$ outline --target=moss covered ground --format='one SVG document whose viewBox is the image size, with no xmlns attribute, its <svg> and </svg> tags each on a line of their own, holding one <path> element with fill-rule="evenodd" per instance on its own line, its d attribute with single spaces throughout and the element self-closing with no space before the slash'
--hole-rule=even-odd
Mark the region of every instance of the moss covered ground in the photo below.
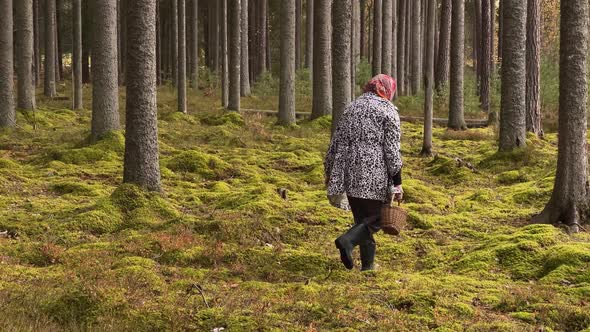
<svg viewBox="0 0 590 332">
<path fill-rule="evenodd" d="M 0 325 L 2 330 L 60 331 L 67 330 L 150 331 L 179 330 L 210 331 L 219 326 L 231 331 L 532 331 L 541 326 L 547 331 L 580 331 L 590 328 L 590 234 L 569 235 L 554 226 L 529 225 L 527 221 L 548 200 L 553 184 L 556 153 L 556 134 L 548 134 L 545 141 L 530 137 L 526 149 L 507 154 L 497 154 L 494 129 L 479 129 L 458 133 L 439 128 L 434 130 L 435 158 L 420 159 L 421 125 L 403 123 L 404 184 L 411 228 L 399 237 L 378 234 L 378 271 L 365 273 L 343 269 L 332 241 L 353 222 L 349 214 L 330 207 L 324 196 L 322 158 L 328 144 L 330 120 L 326 118 L 289 128 L 275 127 L 273 119 L 220 112 L 215 94 L 190 96 L 189 115 L 177 114 L 173 91 L 162 87 L 158 102 L 163 194 L 151 194 L 129 185 L 121 185 L 124 136 L 119 132 L 92 146 L 88 143 L 90 111 L 67 111 L 68 101 L 39 100 L 38 112 L 18 114 L 19 128 L 0 132 L 0 231 L 7 231 L 0 239 Z M 263 103 L 273 106 L 268 96 L 245 98 L 244 105 Z M 458 165 L 456 158 L 472 164 L 475 170 Z M 278 194 L 281 189 L 288 190 L 287 201 Z M 417 102 L 402 99 L 402 106 Z"/>
</svg>

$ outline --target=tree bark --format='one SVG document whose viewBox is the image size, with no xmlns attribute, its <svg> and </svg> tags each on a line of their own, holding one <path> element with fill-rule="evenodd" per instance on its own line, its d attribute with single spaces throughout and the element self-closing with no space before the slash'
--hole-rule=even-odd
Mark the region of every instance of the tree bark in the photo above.
<svg viewBox="0 0 590 332">
<path fill-rule="evenodd" d="M 72 59 L 73 81 L 73 105 L 72 103 L 73 110 L 80 110 L 83 108 L 82 73 L 82 0 L 73 0 L 73 13 L 72 11 L 73 19 L 73 50 Z"/>
<path fill-rule="evenodd" d="M 177 34 L 178 48 L 178 59 L 177 61 L 178 65 L 177 69 L 178 89 L 178 111 L 182 113 L 187 113 L 187 98 L 186 94 L 187 90 L 186 83 L 186 73 L 187 69 L 186 56 L 186 0 L 172 0 L 177 2 L 177 10 L 178 14 L 177 19 L 177 28 L 178 36 Z"/>
<path fill-rule="evenodd" d="M 481 109 L 486 112 L 489 112 L 490 106 L 490 83 L 491 51 L 491 44 L 492 34 L 490 25 L 491 20 L 490 3 L 496 0 L 482 0 L 481 13 L 481 45 L 480 68 L 481 74 L 479 90 Z"/>
<path fill-rule="evenodd" d="M 45 96 L 52 98 L 57 95 L 56 91 L 55 56 L 55 49 L 56 51 L 55 42 L 55 0 L 46 0 L 45 5 L 45 54 L 44 65 L 45 69 L 44 86 L 44 92 Z"/>
<path fill-rule="evenodd" d="M 221 0 L 220 5 L 221 12 L 222 14 L 219 21 L 221 30 L 221 35 L 220 33 L 221 41 L 221 87 L 222 107 L 228 108 L 229 104 L 229 79 L 228 48 L 228 37 L 227 4 L 227 0 Z"/>
<path fill-rule="evenodd" d="M 120 24 L 120 37 L 119 50 L 118 55 L 121 60 L 119 71 L 120 75 L 119 81 L 121 85 L 125 85 L 125 77 L 126 55 L 126 49 L 127 41 L 126 37 L 127 35 L 126 20 L 126 16 L 124 13 L 126 12 L 127 4 L 128 0 L 120 0 L 120 9 L 121 13 Z"/>
<path fill-rule="evenodd" d="M 270 43 L 270 15 L 266 15 L 266 36 L 265 34 L 266 42 L 265 41 L 266 49 L 266 70 L 270 72 L 272 68 L 271 46 Z M 266 1 L 264 2 L 269 1 L 271 0 L 265 0 Z M 268 8 L 268 3 L 267 6 Z"/>
<path fill-rule="evenodd" d="M 412 76 L 411 84 L 412 94 L 416 94 L 420 91 L 421 87 L 422 65 L 422 59 L 421 52 L 422 54 L 421 43 L 421 22 L 422 18 L 421 11 L 421 5 L 420 1 L 411 1 L 413 5 L 412 12 L 412 58 L 411 64 L 412 68 Z"/>
<path fill-rule="evenodd" d="M 374 0 L 373 5 L 373 48 L 372 56 L 373 54 L 372 69 L 372 75 L 375 76 L 382 73 L 382 31 L 383 33 L 382 24 L 382 0 Z"/>
<path fill-rule="evenodd" d="M 241 73 L 240 77 L 241 81 L 241 85 L 240 92 L 242 96 L 250 96 L 251 92 L 249 73 L 249 62 L 248 33 L 248 12 L 249 0 L 241 0 Z"/>
<path fill-rule="evenodd" d="M 302 59 L 301 39 L 302 37 L 302 0 L 296 0 L 296 11 L 295 16 L 296 20 L 295 25 L 295 60 L 296 70 L 301 69 Z"/>
<path fill-rule="evenodd" d="M 240 29 L 241 7 L 241 0 L 228 0 L 228 34 L 229 38 L 228 42 L 229 64 L 229 80 L 228 109 L 232 111 L 240 111 L 240 86 L 241 82 L 240 78 L 241 56 L 241 33 Z"/>
<path fill-rule="evenodd" d="M 500 132 L 500 151 L 509 151 L 526 145 L 526 57 L 526 15 L 527 5 L 526 1 L 518 0 L 503 0 L 504 13 L 503 40 L 504 38 L 503 51 L 501 101 Z"/>
<path fill-rule="evenodd" d="M 111 131 L 118 130 L 120 127 L 119 117 L 118 84 L 117 43 L 117 19 L 116 2 L 111 0 L 95 0 L 93 9 L 97 14 L 94 15 L 94 49 L 92 60 L 93 92 L 92 131 L 92 136 L 93 140 L 100 140 L 106 134 Z"/>
<path fill-rule="evenodd" d="M 351 69 L 350 65 L 351 59 L 351 45 L 350 41 L 351 31 L 351 14 L 352 5 L 351 0 L 334 0 L 332 10 L 332 24 L 333 28 L 332 43 L 332 90 L 333 102 L 332 133 L 334 132 L 343 113 L 346 107 L 351 101 Z M 389 59 L 392 57 L 388 53 Z"/>
<path fill-rule="evenodd" d="M 314 0 L 306 0 L 306 50 L 305 67 L 311 69 L 313 62 L 313 20 L 314 22 L 313 15 L 313 7 Z"/>
<path fill-rule="evenodd" d="M 490 36 L 490 42 L 490 70 L 492 76 L 496 71 L 495 41 L 496 21 L 496 0 L 490 0 Z"/>
<path fill-rule="evenodd" d="M 55 27 L 56 41 L 56 45 L 57 49 L 56 52 L 57 60 L 56 58 L 57 63 L 56 80 L 59 81 L 63 80 L 64 76 L 63 55 L 63 45 L 62 18 L 63 4 L 63 0 L 57 0 L 56 7 L 56 23 Z"/>
<path fill-rule="evenodd" d="M 540 8 L 540 0 L 528 0 L 527 19 L 526 57 L 526 127 L 527 131 L 531 132 L 540 137 L 543 136 L 543 132 L 541 116 L 540 93 L 540 52 L 541 40 L 540 27 L 541 23 Z"/>
<path fill-rule="evenodd" d="M 397 79 L 398 75 L 397 67 L 398 49 L 398 8 L 397 6 L 398 0 L 391 0 L 392 4 L 392 32 L 391 37 L 392 41 L 391 60 L 391 76 L 395 79 Z"/>
<path fill-rule="evenodd" d="M 361 51 L 360 36 L 361 32 L 360 25 L 360 15 L 361 11 L 360 6 L 360 2 L 356 0 L 352 0 L 352 16 L 351 39 L 352 43 L 351 66 L 351 98 L 354 99 L 357 89 L 357 83 L 356 85 L 358 67 L 360 62 L 360 55 Z"/>
<path fill-rule="evenodd" d="M 155 56 L 156 42 L 155 26 L 156 8 L 155 0 L 136 0 L 128 2 L 127 15 L 127 30 L 128 34 L 127 61 L 126 133 L 123 182 L 132 183 L 152 191 L 161 191 L 159 161 L 159 154 L 157 126 L 156 55 Z"/>
<path fill-rule="evenodd" d="M 411 86 L 411 81 L 412 69 L 411 65 L 412 53 L 412 32 L 413 24 L 411 24 L 412 20 L 412 7 L 413 9 L 412 0 L 406 0 L 406 34 L 405 38 L 406 42 L 405 51 L 405 66 L 406 70 L 404 86 L 406 95 L 412 95 Z"/>
<path fill-rule="evenodd" d="M 435 17 L 436 9 L 436 0 L 428 0 L 427 13 L 427 25 L 426 52 L 425 56 L 426 60 L 425 87 L 424 120 L 424 130 L 423 145 L 421 153 L 422 156 L 432 156 L 432 142 L 433 120 L 433 97 L 434 75 L 434 55 L 435 29 L 436 21 Z"/>
<path fill-rule="evenodd" d="M 368 58 L 367 46 L 366 37 L 367 32 L 366 23 L 366 0 L 360 0 L 360 37 L 360 42 L 361 58 L 369 59 Z"/>
<path fill-rule="evenodd" d="M 314 0 L 314 43 L 313 47 L 314 51 L 313 56 L 313 83 L 312 112 L 311 118 L 313 119 L 332 114 L 332 95 L 331 72 L 331 49 L 330 36 L 331 14 L 331 0 Z"/>
<path fill-rule="evenodd" d="M 0 100 L 3 100 L 0 104 L 0 128 L 13 127 L 16 125 L 16 118 L 14 100 L 14 84 L 13 78 L 14 74 L 13 59 L 13 17 L 12 0 L 0 0 L 0 20 L 2 23 L 0 26 Z"/>
<path fill-rule="evenodd" d="M 499 3 L 499 17 L 498 22 L 499 20 L 498 35 L 498 62 L 501 63 L 502 56 L 503 52 L 503 24 L 504 16 L 503 14 L 504 10 L 503 1 L 505 0 L 500 0 Z"/>
<path fill-rule="evenodd" d="M 90 83 L 91 79 L 90 66 L 91 40 L 92 40 L 92 15 L 89 4 L 89 0 L 83 0 L 82 7 L 83 18 L 82 21 L 82 30 L 83 28 L 82 37 L 82 71 L 83 83 Z"/>
<path fill-rule="evenodd" d="M 35 103 L 34 77 L 32 72 L 33 66 L 33 49 L 34 45 L 33 36 L 33 5 L 32 0 L 17 0 L 14 6 L 15 13 L 14 18 L 14 22 L 16 33 L 16 52 L 15 56 L 16 60 L 17 76 L 18 87 L 17 92 L 17 108 L 21 109 L 30 110 L 34 109 Z"/>
<path fill-rule="evenodd" d="M 179 65 L 179 31 L 178 4 L 177 0 L 171 0 L 171 30 L 172 34 L 171 39 L 172 45 L 171 49 L 172 57 L 171 70 L 172 68 L 172 85 L 176 87 L 179 82 L 179 75 L 178 71 Z"/>
<path fill-rule="evenodd" d="M 296 58 L 295 54 L 296 42 L 296 3 L 293 1 L 281 1 L 281 44 L 280 83 L 278 120 L 280 125 L 290 125 L 295 124 L 296 120 L 295 113 L 295 80 Z"/>
<path fill-rule="evenodd" d="M 475 16 L 474 25 L 474 35 L 475 37 L 473 42 L 474 52 L 474 63 L 476 74 L 476 93 L 478 96 L 480 92 L 481 76 L 482 54 L 482 11 L 481 13 L 482 5 L 482 0 L 473 0 L 474 10 L 474 18 Z"/>
<path fill-rule="evenodd" d="M 391 76 L 392 43 L 392 0 L 382 0 L 382 23 L 381 60 L 381 73 Z"/>
<path fill-rule="evenodd" d="M 590 219 L 590 191 L 588 182 L 587 135 L 588 66 L 587 62 L 588 54 L 588 1 L 580 0 L 561 0 L 560 55 L 559 133 L 557 165 L 555 184 L 551 198 L 542 213 L 532 221 L 543 223 L 562 223 L 570 226 L 570 231 L 578 232 L 580 223 L 587 223 Z"/>
<path fill-rule="evenodd" d="M 440 93 L 445 87 L 448 82 L 449 78 L 450 47 L 451 27 L 452 0 L 442 0 L 440 20 L 440 28 L 439 43 L 436 76 L 436 90 Z"/>
<path fill-rule="evenodd" d="M 41 77 L 40 73 L 41 69 L 40 39 L 39 32 L 40 34 L 39 23 L 39 0 L 33 0 L 33 6 L 34 13 L 33 11 L 34 29 L 34 72 L 35 86 L 40 86 L 41 82 Z"/>
<path fill-rule="evenodd" d="M 405 83 L 406 77 L 406 68 L 405 64 L 406 60 L 406 30 L 407 26 L 406 21 L 406 6 L 407 0 L 400 0 L 399 12 L 398 15 L 399 19 L 398 40 L 398 62 L 397 66 L 398 74 L 397 79 L 399 93 L 397 94 L 404 95 L 407 93 L 407 87 Z"/>
<path fill-rule="evenodd" d="M 268 8 L 266 0 L 259 0 L 258 3 L 259 7 L 258 26 L 258 52 L 257 56 L 258 60 L 256 80 L 258 80 L 260 75 L 266 70 L 266 66 L 267 62 L 266 58 L 267 56 L 266 52 L 267 46 L 267 8 Z"/>
<path fill-rule="evenodd" d="M 464 14 L 465 4 L 464 0 L 453 0 L 452 9 L 451 46 L 450 91 L 449 121 L 448 128 L 456 130 L 466 130 L 466 125 L 464 118 L 464 88 L 463 90 L 464 76 Z"/>
<path fill-rule="evenodd" d="M 191 86 L 194 90 L 198 89 L 199 69 L 199 18 L 198 20 L 199 12 L 199 8 L 198 6 L 199 0 L 193 0 L 191 10 L 192 8 L 191 27 L 192 25 L 191 44 L 192 49 L 191 56 L 192 56 L 191 63 L 192 68 L 191 73 L 192 73 L 191 82 Z"/>
<path fill-rule="evenodd" d="M 156 83 L 159 87 L 162 83 L 163 78 L 162 55 L 162 29 L 160 9 L 160 2 L 156 0 Z"/>
</svg>

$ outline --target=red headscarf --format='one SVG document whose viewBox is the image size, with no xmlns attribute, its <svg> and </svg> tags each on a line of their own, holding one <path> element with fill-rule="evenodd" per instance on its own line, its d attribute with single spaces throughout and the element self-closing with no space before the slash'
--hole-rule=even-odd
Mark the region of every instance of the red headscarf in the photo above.
<svg viewBox="0 0 590 332">
<path fill-rule="evenodd" d="M 364 93 L 371 92 L 387 100 L 392 101 L 397 87 L 396 81 L 391 77 L 387 75 L 383 74 L 379 74 L 371 79 L 364 87 Z"/>
</svg>

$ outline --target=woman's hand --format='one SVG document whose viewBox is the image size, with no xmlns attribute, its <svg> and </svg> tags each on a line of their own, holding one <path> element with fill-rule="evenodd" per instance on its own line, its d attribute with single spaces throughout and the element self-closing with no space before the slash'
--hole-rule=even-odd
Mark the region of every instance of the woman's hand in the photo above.
<svg viewBox="0 0 590 332">
<path fill-rule="evenodd" d="M 393 200 L 398 202 L 402 202 L 403 200 L 403 190 L 402 185 L 398 185 L 394 187 L 393 194 Z"/>
</svg>

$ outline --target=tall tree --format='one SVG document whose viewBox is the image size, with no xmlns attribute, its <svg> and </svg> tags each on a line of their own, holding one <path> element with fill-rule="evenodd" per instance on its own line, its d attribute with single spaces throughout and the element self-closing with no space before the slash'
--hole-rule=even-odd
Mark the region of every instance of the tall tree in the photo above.
<svg viewBox="0 0 590 332">
<path fill-rule="evenodd" d="M 503 1 L 501 0 L 499 2 L 499 12 L 498 41 L 498 57 L 499 57 L 498 61 L 501 62 L 501 58 L 503 53 L 503 39 L 502 41 L 503 35 L 503 24 L 504 18 L 503 20 L 504 15 L 503 14 L 504 10 Z"/>
<path fill-rule="evenodd" d="M 55 52 L 56 48 L 55 43 L 55 7 L 56 3 L 55 0 L 45 0 L 45 52 L 44 65 L 45 69 L 44 82 L 44 92 L 45 96 L 53 98 L 57 95 L 56 90 L 56 75 Z"/>
<path fill-rule="evenodd" d="M 0 24 L 0 98 L 2 101 L 0 104 L 0 128 L 11 127 L 15 126 L 16 122 L 16 118 L 14 100 L 14 87 L 13 78 L 14 74 L 13 61 L 13 17 L 12 0 L 0 0 L 0 20 L 3 24 Z"/>
<path fill-rule="evenodd" d="M 450 46 L 451 30 L 452 0 L 442 0 L 442 3 L 440 13 L 440 24 L 439 43 L 435 82 L 437 91 L 440 92 L 443 90 L 449 79 Z"/>
<path fill-rule="evenodd" d="M 266 69 L 267 61 L 266 57 L 267 57 L 266 51 L 267 47 L 267 14 L 268 4 L 266 0 L 258 0 L 258 20 L 257 25 L 258 29 L 257 34 L 258 39 L 257 56 L 258 61 L 257 65 L 256 76 L 256 80 Z"/>
<path fill-rule="evenodd" d="M 295 0 L 296 9 L 295 16 L 296 21 L 295 26 L 295 58 L 296 70 L 299 70 L 301 68 L 302 60 L 302 50 L 301 46 L 302 30 L 302 0 Z"/>
<path fill-rule="evenodd" d="M 491 60 L 490 67 L 490 71 L 492 75 L 495 74 L 496 70 L 495 41 L 496 21 L 496 0 L 490 0 L 490 32 L 491 36 L 490 41 L 490 56 Z"/>
<path fill-rule="evenodd" d="M 162 29 L 160 9 L 160 1 L 156 1 L 156 80 L 158 86 L 162 84 L 163 77 L 162 68 Z M 123 14 L 127 13 L 125 11 Z"/>
<path fill-rule="evenodd" d="M 314 0 L 306 0 L 306 47 L 305 68 L 312 68 L 313 58 L 313 25 L 314 21 L 313 16 L 313 4 Z"/>
<path fill-rule="evenodd" d="M 240 74 L 241 84 L 240 91 L 242 96 L 249 96 L 251 93 L 250 81 L 249 72 L 249 62 L 248 31 L 248 18 L 249 0 L 241 0 L 241 66 L 241 76 Z"/>
<path fill-rule="evenodd" d="M 177 7 L 178 15 L 177 19 L 178 59 L 177 61 L 178 65 L 177 74 L 178 78 L 178 111 L 182 113 L 187 113 L 186 78 L 187 64 L 186 59 L 186 4 L 185 0 L 172 0 L 177 2 Z"/>
<path fill-rule="evenodd" d="M 330 38 L 331 14 L 331 0 L 314 0 L 314 19 L 313 72 L 313 83 L 312 112 L 311 118 L 315 119 L 332 113 L 332 95 L 331 72 L 331 56 L 330 52 L 331 48 Z"/>
<path fill-rule="evenodd" d="M 35 86 L 40 86 L 41 82 L 40 81 L 41 60 L 40 49 L 40 39 L 39 35 L 40 31 L 39 26 L 39 0 L 33 0 L 33 8 L 34 30 L 34 68 Z"/>
<path fill-rule="evenodd" d="M 382 6 L 382 0 L 374 0 L 373 5 L 373 33 L 372 72 L 373 76 L 380 74 L 382 71 Z"/>
<path fill-rule="evenodd" d="M 179 65 L 179 57 L 180 57 L 178 52 L 179 48 L 179 34 L 178 11 L 178 0 L 171 0 L 171 28 L 172 36 L 171 43 L 172 41 L 171 53 L 171 57 L 172 61 L 171 65 L 172 73 L 172 85 L 176 87 L 179 82 L 179 75 L 178 71 Z"/>
<path fill-rule="evenodd" d="M 120 31 L 119 41 L 119 45 L 118 58 L 120 59 L 119 70 L 119 76 L 120 74 L 119 80 L 120 86 L 125 84 L 126 47 L 127 43 L 126 20 L 126 16 L 125 14 L 128 0 L 120 0 L 119 10 L 120 14 L 119 33 Z"/>
<path fill-rule="evenodd" d="M 32 0 L 19 0 L 15 2 L 15 18 L 14 22 L 16 33 L 16 61 L 18 85 L 17 92 L 17 108 L 21 109 L 32 110 L 35 106 L 35 101 L 34 78 L 32 70 L 33 68 L 33 49 L 34 45 L 33 34 L 33 5 Z"/>
<path fill-rule="evenodd" d="M 117 51 L 117 19 L 116 2 L 109 0 L 95 0 L 93 10 L 101 15 L 94 15 L 93 48 L 92 66 L 93 86 L 92 134 L 93 140 L 99 140 L 106 134 L 111 131 L 120 129 L 119 116 L 118 74 Z"/>
<path fill-rule="evenodd" d="M 540 27 L 541 23 L 540 6 L 540 0 L 528 0 L 527 19 L 526 57 L 526 127 L 527 131 L 531 132 L 538 136 L 543 136 L 543 130 L 541 120 L 541 108 L 539 96 L 540 92 L 540 50 L 541 40 Z"/>
<path fill-rule="evenodd" d="M 427 11 L 427 25 L 426 52 L 425 56 L 426 60 L 425 87 L 424 118 L 424 130 L 423 145 L 421 155 L 426 156 L 432 156 L 433 105 L 434 72 L 434 56 L 435 30 L 436 20 L 435 16 L 436 12 L 436 0 L 428 0 Z"/>
<path fill-rule="evenodd" d="M 386 74 L 391 76 L 392 44 L 393 41 L 392 36 L 392 25 L 393 21 L 392 4 L 392 0 L 382 0 L 382 34 L 381 51 L 382 49 L 381 58 L 382 63 L 381 68 L 381 73 Z"/>
<path fill-rule="evenodd" d="M 398 5 L 398 0 L 391 0 L 392 4 L 392 39 L 391 62 L 391 76 L 397 80 L 398 74 L 397 68 L 398 46 L 398 8 L 397 3 Z"/>
<path fill-rule="evenodd" d="M 464 0 L 453 0 L 452 9 L 451 39 L 450 80 L 449 115 L 448 128 L 456 130 L 462 130 L 466 129 L 466 124 L 464 118 L 464 93 L 463 89 L 464 75 L 464 14 L 465 4 Z"/>
<path fill-rule="evenodd" d="M 399 7 L 398 19 L 399 23 L 398 34 L 398 54 L 397 61 L 398 59 L 397 69 L 398 71 L 397 76 L 398 90 L 399 90 L 398 94 L 405 95 L 407 88 L 405 84 L 405 79 L 406 68 L 405 64 L 406 60 L 406 31 L 407 27 L 406 20 L 406 0 L 400 0 Z"/>
<path fill-rule="evenodd" d="M 222 14 L 220 18 L 220 22 L 221 34 L 220 33 L 221 41 L 221 71 L 222 107 L 227 108 L 229 104 L 229 82 L 228 45 L 228 37 L 227 4 L 227 0 L 221 0 L 220 9 Z"/>
<path fill-rule="evenodd" d="M 495 0 L 481 0 L 481 37 L 480 76 L 480 82 L 479 91 L 481 107 L 483 111 L 488 112 L 490 108 L 490 86 L 491 64 L 491 41 L 492 37 L 491 24 L 491 18 L 490 3 Z"/>
<path fill-rule="evenodd" d="M 220 21 L 221 1 L 215 0 L 209 0 L 208 3 L 208 48 L 207 57 L 208 55 L 208 65 L 211 70 L 215 72 L 219 71 L 220 65 L 220 52 L 221 48 L 220 43 L 220 31 L 221 23 Z"/>
<path fill-rule="evenodd" d="M 157 124 L 156 57 L 155 53 L 156 45 L 155 23 L 156 11 L 155 0 L 134 0 L 129 1 L 126 14 L 128 39 L 127 52 L 127 65 L 126 132 L 123 182 L 128 183 L 133 183 L 152 191 L 161 191 Z"/>
<path fill-rule="evenodd" d="M 333 0 L 332 11 L 332 25 L 333 29 L 332 42 L 332 83 L 333 111 L 332 132 L 334 132 L 343 113 L 346 107 L 351 102 L 351 68 L 349 64 L 351 63 L 351 32 L 352 0 Z"/>
<path fill-rule="evenodd" d="M 83 108 L 82 81 L 82 0 L 73 0 L 73 8 L 72 12 L 73 18 L 73 50 L 72 54 L 73 86 L 73 110 L 79 110 Z"/>
<path fill-rule="evenodd" d="M 422 21 L 421 5 L 420 1 L 412 1 L 412 59 L 411 63 L 412 69 L 411 89 L 413 94 L 417 94 L 420 90 L 420 86 L 422 73 L 421 38 L 421 19 Z"/>
<path fill-rule="evenodd" d="M 59 81 L 63 80 L 64 76 L 63 55 L 63 34 L 62 30 L 63 20 L 63 14 L 64 0 L 56 0 L 56 9 L 55 13 L 56 17 L 55 33 L 56 47 L 56 80 Z"/>
<path fill-rule="evenodd" d="M 504 0 L 502 5 L 504 10 L 503 17 L 503 38 L 502 71 L 501 98 L 500 133 L 500 142 L 499 146 L 501 151 L 509 151 L 526 145 L 526 47 L 526 17 L 527 5 L 526 1 L 518 0 Z"/>
<path fill-rule="evenodd" d="M 295 16 L 296 8 L 296 3 L 293 1 L 281 1 L 281 31 L 280 66 L 281 70 L 280 75 L 279 114 L 279 123 L 282 125 L 290 125 L 295 124 L 296 120 L 295 113 L 295 78 L 296 58 L 295 54 L 296 40 L 296 20 Z"/>
<path fill-rule="evenodd" d="M 92 12 L 90 9 L 90 5 L 88 0 L 84 0 L 82 4 L 82 30 L 83 28 L 82 37 L 82 71 L 83 83 L 90 83 L 91 79 L 90 66 L 90 60 L 92 33 Z"/>
<path fill-rule="evenodd" d="M 588 67 L 588 22 L 589 18 L 588 1 L 584 0 L 561 0 L 560 42 L 559 109 L 559 132 L 557 166 L 554 189 L 551 198 L 541 214 L 532 220 L 538 223 L 562 223 L 570 226 L 570 231 L 578 232 L 580 223 L 588 223 L 590 219 L 590 189 L 588 183 L 587 134 Z M 508 14 L 507 6 L 504 14 Z"/>
<path fill-rule="evenodd" d="M 228 42 L 229 64 L 228 109 L 234 111 L 240 111 L 240 86 L 241 82 L 240 78 L 241 56 L 241 30 L 240 26 L 241 12 L 241 0 L 228 0 Z"/>
<path fill-rule="evenodd" d="M 360 37 L 360 42 L 361 58 L 363 58 L 368 59 L 367 44 L 366 39 L 367 41 L 366 35 L 367 37 L 366 18 L 366 0 L 360 0 Z"/>
<path fill-rule="evenodd" d="M 357 88 L 356 80 L 357 76 L 357 70 L 360 62 L 361 52 L 360 36 L 361 32 L 360 23 L 360 16 L 361 10 L 359 1 L 352 0 L 352 20 L 351 39 L 352 43 L 351 56 L 351 97 L 354 98 Z"/>
<path fill-rule="evenodd" d="M 192 29 L 191 40 L 191 45 L 192 49 L 191 56 L 191 64 L 192 68 L 191 73 L 191 87 L 194 89 L 198 89 L 199 67 L 199 9 L 199 5 L 198 7 L 199 0 L 193 0 L 191 10 L 192 8 L 191 25 Z"/>
<path fill-rule="evenodd" d="M 474 22 L 473 29 L 474 27 L 473 40 L 473 55 L 474 63 L 476 71 L 476 83 L 477 87 L 476 94 L 479 95 L 480 91 L 479 89 L 481 81 L 482 50 L 482 0 L 473 0 L 474 18 Z"/>
</svg>

